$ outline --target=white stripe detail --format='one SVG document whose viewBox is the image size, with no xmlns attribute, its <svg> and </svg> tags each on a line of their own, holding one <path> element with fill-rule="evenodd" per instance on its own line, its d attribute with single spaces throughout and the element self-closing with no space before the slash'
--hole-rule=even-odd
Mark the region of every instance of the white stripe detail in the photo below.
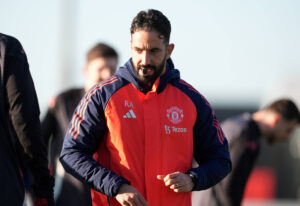
<svg viewBox="0 0 300 206">
<path fill-rule="evenodd" d="M 131 108 L 130 111 L 129 111 L 132 117 L 132 118 L 136 118 L 136 116 Z"/>
<path fill-rule="evenodd" d="M 128 112 L 124 115 L 123 116 L 124 119 L 130 118 L 128 119 L 132 118 L 135 119 L 136 117 L 136 116 L 132 109 L 130 109 L 129 112 Z"/>
</svg>

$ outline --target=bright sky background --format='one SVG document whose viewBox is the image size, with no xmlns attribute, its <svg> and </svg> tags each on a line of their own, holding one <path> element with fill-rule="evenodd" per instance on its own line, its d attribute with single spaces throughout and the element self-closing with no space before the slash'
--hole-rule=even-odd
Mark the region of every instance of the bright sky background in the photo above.
<svg viewBox="0 0 300 206">
<path fill-rule="evenodd" d="M 204 95 L 212 105 L 254 106 L 259 105 L 267 99 L 271 99 L 283 95 L 291 97 L 300 101 L 300 0 L 187 0 L 183 1 L 165 0 L 139 1 L 135 0 L 119 1 L 112 0 L 108 1 L 92 0 L 81 1 L 77 0 L 54 0 L 50 1 L 36 0 L 19 1 L 15 0 L 0 0 L 0 32 L 16 36 L 22 43 L 28 56 L 31 71 L 39 98 L 41 110 L 45 110 L 50 99 L 59 92 L 74 86 L 83 86 L 84 78 L 82 71 L 85 63 L 85 55 L 89 48 L 99 41 L 103 41 L 112 45 L 120 54 L 120 65 L 124 64 L 131 56 L 129 44 L 130 38 L 129 28 L 133 17 L 141 10 L 152 8 L 161 10 L 169 19 L 172 25 L 171 41 L 176 45 L 172 57 L 175 65 L 180 71 L 183 79 L 190 83 Z"/>
</svg>

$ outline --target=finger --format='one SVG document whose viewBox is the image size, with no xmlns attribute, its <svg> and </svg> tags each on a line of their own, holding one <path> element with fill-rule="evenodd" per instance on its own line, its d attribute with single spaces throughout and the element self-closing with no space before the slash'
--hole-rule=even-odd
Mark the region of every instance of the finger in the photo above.
<svg viewBox="0 0 300 206">
<path fill-rule="evenodd" d="M 190 189 L 189 188 L 187 185 L 182 185 L 177 188 L 173 189 L 173 191 L 177 193 L 180 192 L 189 192 L 192 190 Z"/>
<path fill-rule="evenodd" d="M 138 196 L 136 196 L 132 199 L 133 201 L 131 202 L 133 202 L 132 206 L 142 206 L 142 204 L 139 199 Z"/>
<path fill-rule="evenodd" d="M 147 203 L 143 196 L 138 192 L 137 194 L 136 192 L 132 198 L 134 204 L 132 205 L 141 206 L 147 206 Z"/>
<path fill-rule="evenodd" d="M 178 172 L 174 172 L 176 173 L 172 173 L 165 176 L 164 180 L 165 182 L 169 180 L 170 179 L 175 179 L 180 176 L 180 173 Z"/>
<path fill-rule="evenodd" d="M 170 173 L 165 176 L 168 176 L 172 178 L 173 178 L 181 174 L 181 172 L 177 172 L 179 171 L 171 173 Z"/>
<path fill-rule="evenodd" d="M 170 186 L 178 182 L 176 179 L 168 179 L 165 183 L 166 186 Z"/>
<path fill-rule="evenodd" d="M 170 174 L 169 173 L 169 178 L 173 179 L 181 175 L 183 173 L 179 172 L 175 172 Z"/>
<path fill-rule="evenodd" d="M 178 176 L 171 176 L 174 178 L 166 178 L 164 179 L 165 181 L 166 186 L 169 186 L 173 184 L 182 182 L 182 178 L 181 180 L 180 176 L 176 175 Z"/>
<path fill-rule="evenodd" d="M 136 202 L 137 206 L 146 206 L 147 204 L 146 200 L 144 198 L 141 194 L 138 194 L 135 199 L 135 204 Z"/>
<path fill-rule="evenodd" d="M 138 196 L 139 200 L 141 206 L 147 206 L 148 204 L 142 195 L 140 195 Z"/>
<path fill-rule="evenodd" d="M 125 197 L 122 205 L 129 206 L 136 206 L 135 199 L 134 201 L 134 196 L 130 196 L 132 195 Z"/>
<path fill-rule="evenodd" d="M 133 198 L 135 197 L 131 197 L 130 199 L 128 199 L 127 203 L 128 202 L 130 206 L 138 206 L 136 203 L 135 199 Z"/>
<path fill-rule="evenodd" d="M 162 180 L 164 179 L 166 175 L 157 175 L 157 179 Z"/>
<path fill-rule="evenodd" d="M 123 201 L 122 206 L 129 206 L 131 205 L 127 202 L 124 202 Z"/>
<path fill-rule="evenodd" d="M 175 189 L 172 190 L 177 193 L 180 192 L 185 192 L 186 190 L 185 186 L 181 185 L 177 185 L 179 184 L 175 185 Z"/>
<path fill-rule="evenodd" d="M 181 191 L 180 190 L 179 188 L 172 190 L 177 193 Z"/>
<path fill-rule="evenodd" d="M 183 185 L 177 182 L 177 183 L 172 184 L 170 187 L 172 189 L 178 189 L 183 186 Z"/>
<path fill-rule="evenodd" d="M 190 192 L 184 187 L 180 187 L 173 190 L 175 192 Z"/>
</svg>

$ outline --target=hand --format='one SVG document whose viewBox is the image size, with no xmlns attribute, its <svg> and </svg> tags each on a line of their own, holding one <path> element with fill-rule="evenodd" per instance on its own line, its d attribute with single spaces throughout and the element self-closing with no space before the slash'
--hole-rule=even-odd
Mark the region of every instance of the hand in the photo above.
<svg viewBox="0 0 300 206">
<path fill-rule="evenodd" d="M 116 196 L 116 200 L 123 206 L 147 206 L 148 204 L 144 198 L 137 189 L 127 184 L 123 184 L 120 188 L 118 193 Z"/>
<path fill-rule="evenodd" d="M 194 184 L 190 176 L 184 173 L 179 172 L 175 172 L 167 175 L 157 175 L 157 179 L 160 180 L 164 181 L 165 185 L 166 186 L 173 190 L 175 192 L 189 192 L 193 190 Z"/>
</svg>

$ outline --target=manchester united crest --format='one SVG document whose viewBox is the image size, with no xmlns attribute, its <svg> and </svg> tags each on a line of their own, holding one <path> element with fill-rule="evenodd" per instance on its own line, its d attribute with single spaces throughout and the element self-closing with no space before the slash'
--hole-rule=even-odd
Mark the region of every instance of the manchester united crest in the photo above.
<svg viewBox="0 0 300 206">
<path fill-rule="evenodd" d="M 167 113 L 166 115 L 169 121 L 173 123 L 173 124 L 177 124 L 181 122 L 183 120 L 184 114 L 183 115 L 183 110 L 178 108 L 177 106 L 172 106 L 171 108 L 167 109 Z"/>
</svg>

